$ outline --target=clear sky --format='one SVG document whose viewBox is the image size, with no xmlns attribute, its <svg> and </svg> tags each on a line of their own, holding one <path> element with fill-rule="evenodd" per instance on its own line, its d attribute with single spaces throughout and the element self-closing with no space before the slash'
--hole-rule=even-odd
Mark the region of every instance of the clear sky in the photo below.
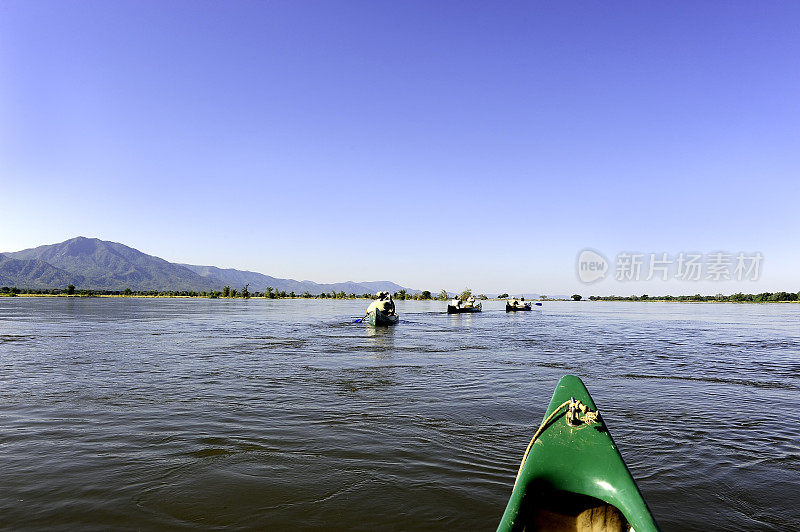
<svg viewBox="0 0 800 532">
<path fill-rule="evenodd" d="M 800 290 L 800 3 L 790 2 L 342 2 L 136 2 L 3 0 L 0 13 L 0 251 L 10 251 L 84 235 L 121 242 L 172 261 L 232 267 L 321 282 L 388 279 L 419 289 L 471 288 L 481 291 L 617 294 Z M 613 259 L 619 252 L 762 252 L 761 281 L 748 283 L 602 282 L 587 288 L 576 279 L 576 254 L 588 246 Z"/>
</svg>

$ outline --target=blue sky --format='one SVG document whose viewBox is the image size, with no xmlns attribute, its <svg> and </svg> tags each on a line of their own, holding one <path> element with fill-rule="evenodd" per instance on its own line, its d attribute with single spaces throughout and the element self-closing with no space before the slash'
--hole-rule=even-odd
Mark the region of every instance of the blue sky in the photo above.
<svg viewBox="0 0 800 532">
<path fill-rule="evenodd" d="M 384 2 L 41 2 L 26 0 L 0 3 L 0 250 L 9 251 L 85 235 L 121 242 L 169 260 L 254 270 L 277 276 L 320 281 L 389 279 L 415 288 L 560 293 L 672 293 L 799 290 L 800 94 L 800 4 L 769 2 L 586 3 Z M 764 255 L 762 280 L 748 283 L 616 283 L 610 279 L 586 288 L 575 277 L 576 254 L 588 246 L 612 258 L 620 252 L 759 251 Z"/>
</svg>

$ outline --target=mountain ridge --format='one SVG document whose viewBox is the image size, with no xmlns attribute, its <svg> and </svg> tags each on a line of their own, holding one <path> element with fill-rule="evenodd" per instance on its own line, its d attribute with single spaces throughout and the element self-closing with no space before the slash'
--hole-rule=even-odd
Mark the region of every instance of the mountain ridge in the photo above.
<svg viewBox="0 0 800 532">
<path fill-rule="evenodd" d="M 121 291 L 127 289 L 145 291 L 149 290 L 202 291 L 221 290 L 225 285 L 238 289 L 249 283 L 252 291 L 264 291 L 269 285 L 275 290 L 301 294 L 307 291 L 313 294 L 332 291 L 362 294 L 382 290 L 396 291 L 405 289 L 410 293 L 420 292 L 389 281 L 323 283 L 278 278 L 257 272 L 218 267 L 173 263 L 117 242 L 79 236 L 59 243 L 44 245 L 13 252 L 0 252 L 0 285 L 34 289 L 60 288 L 72 284 L 81 289 Z"/>
<path fill-rule="evenodd" d="M 4 253 L 0 255 L 0 286 L 22 286 L 26 288 L 42 289 L 57 286 L 65 286 L 75 280 L 80 282 L 84 279 L 80 276 L 70 276 L 70 274 L 43 261 L 34 259 L 30 260 L 16 259 Z"/>
<path fill-rule="evenodd" d="M 413 294 L 418 291 L 405 288 L 400 285 L 390 281 L 378 281 L 358 282 L 348 281 L 337 283 L 318 283 L 307 280 L 299 281 L 292 279 L 278 278 L 257 272 L 227 268 L 221 268 L 213 266 L 203 266 L 180 263 L 180 265 L 206 278 L 216 278 L 235 288 L 250 284 L 255 290 L 263 291 L 267 286 L 280 290 L 301 294 L 307 291 L 314 294 L 332 291 L 361 294 L 381 290 L 387 290 L 393 292 L 404 289 Z"/>
</svg>

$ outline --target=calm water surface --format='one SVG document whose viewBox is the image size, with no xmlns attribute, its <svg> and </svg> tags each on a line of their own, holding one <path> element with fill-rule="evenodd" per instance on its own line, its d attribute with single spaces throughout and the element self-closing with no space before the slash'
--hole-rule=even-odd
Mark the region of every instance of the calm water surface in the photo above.
<svg viewBox="0 0 800 532">
<path fill-rule="evenodd" d="M 800 305 L 757 305 L 638 303 L 546 303 L 541 311 L 506 315 L 499 302 L 486 303 L 482 314 L 447 316 L 442 302 L 397 302 L 402 321 L 397 327 L 382 330 L 352 323 L 365 309 L 365 301 L 0 298 L 0 527 L 16 529 L 209 529 L 214 528 L 439 530 L 456 527 L 474 530 L 494 530 L 503 512 L 522 454 L 541 418 L 559 377 L 570 372 L 583 378 L 658 521 L 665 530 L 800 530 Z"/>
</svg>

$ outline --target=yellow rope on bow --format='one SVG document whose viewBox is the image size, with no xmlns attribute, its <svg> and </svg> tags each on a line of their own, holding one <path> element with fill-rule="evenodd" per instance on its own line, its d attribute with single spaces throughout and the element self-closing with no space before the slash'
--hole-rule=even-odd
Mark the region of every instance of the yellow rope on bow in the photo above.
<svg viewBox="0 0 800 532">
<path fill-rule="evenodd" d="M 514 487 L 515 487 L 531 449 L 536 440 L 541 434 L 553 418 L 566 406 L 572 405 L 583 414 L 583 418 L 578 418 L 576 413 L 576 419 L 584 424 L 590 424 L 598 422 L 599 413 L 597 410 L 591 411 L 588 406 L 584 405 L 581 401 L 571 398 L 555 408 L 551 414 L 542 422 L 532 438 L 526 449 L 515 480 Z"/>
</svg>

